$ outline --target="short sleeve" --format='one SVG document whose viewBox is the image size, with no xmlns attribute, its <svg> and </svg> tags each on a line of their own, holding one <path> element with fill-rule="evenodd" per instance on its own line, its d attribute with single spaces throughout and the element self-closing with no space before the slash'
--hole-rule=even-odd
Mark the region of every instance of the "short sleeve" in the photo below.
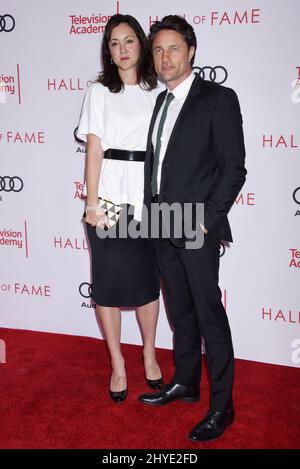
<svg viewBox="0 0 300 469">
<path fill-rule="evenodd" d="M 87 135 L 90 133 L 95 135 L 102 139 L 103 135 L 103 126 L 104 104 L 104 86 L 98 83 L 91 84 L 86 93 L 83 103 L 80 116 L 78 128 L 76 132 L 77 137 L 82 140 L 86 142 L 87 140 Z"/>
</svg>

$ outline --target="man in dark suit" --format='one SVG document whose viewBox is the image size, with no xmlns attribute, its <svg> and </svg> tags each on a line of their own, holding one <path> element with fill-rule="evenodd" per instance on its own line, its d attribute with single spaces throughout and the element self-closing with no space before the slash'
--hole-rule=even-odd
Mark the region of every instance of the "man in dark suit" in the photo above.
<svg viewBox="0 0 300 469">
<path fill-rule="evenodd" d="M 201 376 L 201 336 L 204 340 L 211 388 L 209 413 L 190 431 L 189 438 L 195 441 L 206 441 L 219 437 L 234 420 L 234 410 L 232 396 L 234 359 L 230 328 L 222 302 L 218 281 L 220 240 L 233 241 L 227 215 L 245 180 L 246 172 L 244 165 L 245 154 L 242 121 L 238 99 L 234 90 L 203 80 L 191 71 L 196 50 L 196 38 L 192 26 L 179 16 L 170 15 L 152 25 L 149 33 L 157 75 L 166 83 L 167 89 L 158 96 L 149 131 L 145 168 L 145 204 L 149 209 L 152 203 L 204 203 L 204 222 L 200 224 L 205 234 L 203 246 L 197 249 L 187 249 L 183 238 L 176 239 L 172 231 L 169 238 L 154 239 L 162 279 L 165 287 L 167 307 L 174 327 L 174 351 L 175 371 L 172 381 L 159 392 L 140 395 L 139 400 L 144 403 L 157 406 L 164 405 L 179 399 L 191 402 L 199 400 L 200 394 L 199 388 Z"/>
</svg>

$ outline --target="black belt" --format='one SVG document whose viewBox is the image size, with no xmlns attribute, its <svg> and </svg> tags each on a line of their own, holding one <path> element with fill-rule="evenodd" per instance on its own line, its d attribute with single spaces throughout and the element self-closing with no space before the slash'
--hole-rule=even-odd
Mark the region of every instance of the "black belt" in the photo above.
<svg viewBox="0 0 300 469">
<path fill-rule="evenodd" d="M 154 194 L 156 195 L 152 196 L 152 200 L 150 200 L 154 203 L 159 203 L 159 194 Z"/>
<path fill-rule="evenodd" d="M 104 152 L 104 158 L 109 159 L 128 161 L 136 161 L 143 162 L 145 161 L 146 151 L 131 151 L 115 149 L 109 149 Z"/>
</svg>

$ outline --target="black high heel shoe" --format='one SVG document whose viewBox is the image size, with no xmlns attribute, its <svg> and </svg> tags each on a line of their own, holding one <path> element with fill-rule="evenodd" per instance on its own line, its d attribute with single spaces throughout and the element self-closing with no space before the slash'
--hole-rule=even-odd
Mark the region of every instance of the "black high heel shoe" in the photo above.
<svg viewBox="0 0 300 469">
<path fill-rule="evenodd" d="M 153 380 L 147 379 L 146 377 L 146 381 L 148 385 L 151 389 L 158 390 L 162 388 L 163 386 L 163 377 L 161 377 L 161 378 Z"/>
<path fill-rule="evenodd" d="M 125 390 L 118 392 L 113 391 L 109 390 L 109 393 L 112 400 L 117 403 L 122 403 L 126 398 L 128 394 L 128 392 L 127 387 Z"/>
<path fill-rule="evenodd" d="M 151 389 L 158 390 L 162 388 L 163 386 L 163 376 L 162 376 L 158 379 L 148 379 L 146 375 L 146 382 Z M 144 357 L 142 354 L 142 359 L 144 362 Z"/>
</svg>

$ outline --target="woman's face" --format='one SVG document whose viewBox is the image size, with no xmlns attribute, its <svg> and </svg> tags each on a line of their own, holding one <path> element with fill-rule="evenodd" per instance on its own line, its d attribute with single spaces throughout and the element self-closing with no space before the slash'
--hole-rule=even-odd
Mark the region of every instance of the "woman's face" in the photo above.
<svg viewBox="0 0 300 469">
<path fill-rule="evenodd" d="M 139 60 L 140 54 L 140 44 L 137 36 L 133 29 L 126 23 L 121 23 L 114 28 L 113 28 L 110 39 L 108 44 L 112 59 L 116 66 L 122 70 L 128 70 L 133 68 L 137 68 L 137 64 Z"/>
</svg>

